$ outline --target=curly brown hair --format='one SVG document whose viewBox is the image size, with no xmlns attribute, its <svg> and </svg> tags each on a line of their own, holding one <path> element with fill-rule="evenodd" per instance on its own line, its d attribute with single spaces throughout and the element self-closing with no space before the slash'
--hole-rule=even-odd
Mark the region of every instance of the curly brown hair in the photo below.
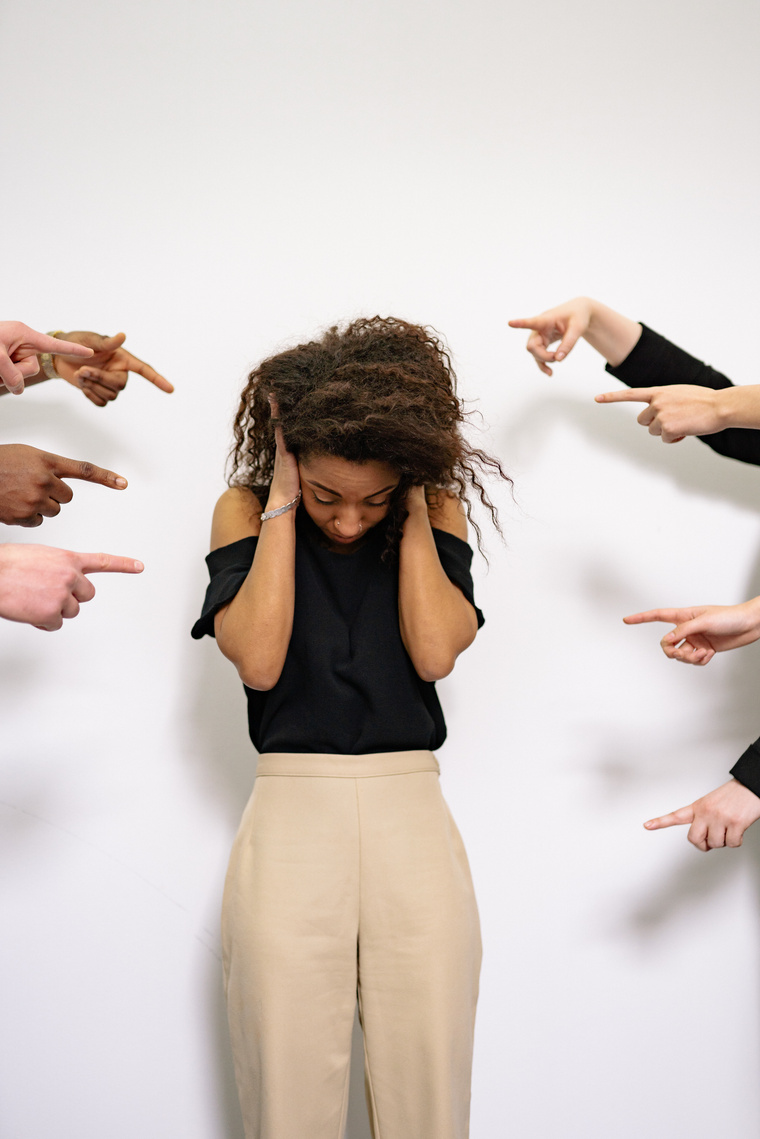
<svg viewBox="0 0 760 1139">
<path fill-rule="evenodd" d="M 357 318 L 345 327 L 333 326 L 319 339 L 288 349 L 263 361 L 249 374 L 234 424 L 234 445 L 230 454 L 230 485 L 259 489 L 272 483 L 276 443 L 268 399 L 269 393 L 276 395 L 285 444 L 297 457 L 324 454 L 359 463 L 372 460 L 386 463 L 401 475 L 389 509 L 389 551 L 397 548 L 406 514 L 404 499 L 410 485 L 427 485 L 454 491 L 463 503 L 481 546 L 481 533 L 472 516 L 469 494 L 473 487 L 500 532 L 497 513 L 478 475 L 486 472 L 510 482 L 498 459 L 469 444 L 461 431 L 468 417 L 462 400 L 456 395 L 456 378 L 449 353 L 434 330 L 393 317 Z"/>
</svg>

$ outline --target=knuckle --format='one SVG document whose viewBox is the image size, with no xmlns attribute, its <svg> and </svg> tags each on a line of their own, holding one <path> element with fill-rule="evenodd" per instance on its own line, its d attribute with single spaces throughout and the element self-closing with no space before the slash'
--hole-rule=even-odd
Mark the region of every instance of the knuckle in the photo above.
<svg viewBox="0 0 760 1139">
<path fill-rule="evenodd" d="M 86 461 L 80 461 L 79 466 L 79 473 L 81 478 L 87 480 L 92 479 L 95 474 L 95 469 L 94 465 Z"/>
</svg>

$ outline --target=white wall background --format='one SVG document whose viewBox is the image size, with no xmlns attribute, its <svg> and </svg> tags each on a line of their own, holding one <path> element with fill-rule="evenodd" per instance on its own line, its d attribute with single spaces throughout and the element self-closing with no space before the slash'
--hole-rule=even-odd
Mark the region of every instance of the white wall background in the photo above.
<svg viewBox="0 0 760 1139">
<path fill-rule="evenodd" d="M 706 670 L 679 668 L 660 655 L 655 628 L 625 629 L 620 616 L 650 605 L 737 601 L 760 591 L 760 471 L 718 458 L 695 440 L 667 449 L 634 425 L 635 407 L 595 407 L 591 395 L 616 386 L 584 344 L 549 382 L 537 372 L 506 321 L 585 292 L 653 325 L 741 382 L 753 382 L 758 285 L 758 8 L 747 0 L 555 2 L 303 0 L 134 0 L 129 4 L 5 0 L 3 20 L 3 315 L 44 328 L 126 330 L 130 346 L 177 383 L 170 398 L 135 377 L 115 405 L 99 411 L 61 382 L 1 400 L 0 436 L 110 466 L 131 479 L 124 495 L 77 484 L 73 504 L 37 531 L 5 530 L 1 538 L 131 554 L 147 563 L 142 578 L 100 577 L 97 599 L 55 636 L 5 622 L 0 630 L 2 1005 L 1 1135 L 6 1139 L 241 1139 L 221 997 L 218 922 L 225 858 L 255 770 L 238 679 L 210 641 L 194 645 L 188 632 L 205 588 L 203 557 L 241 379 L 251 361 L 336 319 L 380 311 L 434 324 L 449 337 L 466 395 L 479 401 L 494 447 L 516 478 L 519 507 L 501 493 L 508 548 L 489 538 L 490 572 L 477 562 L 478 593 L 489 623 L 442 690 L 451 732 L 441 755 L 445 791 L 469 845 L 486 942 L 474 1080 L 473 1139 L 621 1139 L 758 1135 L 758 833 L 739 851 L 699 855 L 678 830 L 648 835 L 640 822 L 713 788 L 760 728 L 757 648 L 715 660 Z M 348 1137 L 368 1135 L 357 1080 Z"/>
</svg>

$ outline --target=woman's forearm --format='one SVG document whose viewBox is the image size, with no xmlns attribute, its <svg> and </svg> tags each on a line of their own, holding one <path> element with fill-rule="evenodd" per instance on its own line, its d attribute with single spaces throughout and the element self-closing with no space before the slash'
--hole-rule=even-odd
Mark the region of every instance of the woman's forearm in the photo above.
<svg viewBox="0 0 760 1139">
<path fill-rule="evenodd" d="M 295 510 L 291 511 L 262 523 L 252 566 L 244 583 L 232 602 L 216 618 L 216 636 L 220 649 L 236 666 L 243 681 L 248 687 L 262 691 L 271 689 L 280 677 L 292 633 L 295 591 Z"/>
<path fill-rule="evenodd" d="M 461 592 L 449 579 L 442 568 L 433 536 L 423 494 L 421 504 L 410 504 L 410 513 L 405 523 L 399 554 L 399 617 L 402 640 L 418 675 L 425 681 L 437 681 L 450 673 L 459 654 L 472 643 L 477 631 L 477 620 L 474 609 Z"/>
</svg>

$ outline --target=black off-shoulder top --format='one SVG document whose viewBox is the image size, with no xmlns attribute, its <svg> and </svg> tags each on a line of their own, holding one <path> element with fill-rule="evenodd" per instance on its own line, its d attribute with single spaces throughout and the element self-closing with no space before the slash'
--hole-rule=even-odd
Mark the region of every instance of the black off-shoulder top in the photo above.
<svg viewBox="0 0 760 1139">
<path fill-rule="evenodd" d="M 337 553 L 324 546 L 320 530 L 302 508 L 296 514 L 295 606 L 292 635 L 281 676 L 273 689 L 264 692 L 246 688 L 250 737 L 259 752 L 366 754 L 386 751 L 439 748 L 446 738 L 446 726 L 434 684 L 419 678 L 401 640 L 398 612 L 398 562 L 381 558 L 386 542 L 386 528 L 382 523 L 375 526 L 353 554 Z M 232 600 L 249 574 L 258 539 L 251 536 L 211 552 L 206 559 L 211 579 L 200 618 L 192 629 L 193 638 L 214 634 L 213 615 Z M 449 533 L 434 528 L 433 535 L 441 564 L 448 577 L 474 606 L 470 545 Z M 485 622 L 482 613 L 475 607 L 479 627 Z"/>
</svg>

